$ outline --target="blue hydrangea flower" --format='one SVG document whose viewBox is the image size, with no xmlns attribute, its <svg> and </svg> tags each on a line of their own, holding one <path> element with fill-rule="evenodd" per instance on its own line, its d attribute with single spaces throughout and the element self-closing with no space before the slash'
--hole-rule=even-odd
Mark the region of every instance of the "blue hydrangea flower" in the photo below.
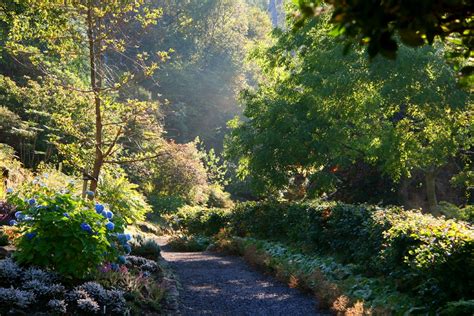
<svg viewBox="0 0 474 316">
<path fill-rule="evenodd" d="M 13 188 L 7 188 L 6 192 L 9 194 L 13 193 L 14 192 Z"/>
<path fill-rule="evenodd" d="M 113 213 L 111 211 L 107 211 L 106 214 L 106 218 L 111 219 L 113 218 Z"/>
<path fill-rule="evenodd" d="M 20 220 L 24 219 L 24 216 L 22 212 L 20 211 L 16 212 L 15 215 L 16 219 L 22 221 Z"/>
<path fill-rule="evenodd" d="M 105 226 L 108 230 L 114 230 L 115 226 L 114 223 L 109 221 Z"/>
<path fill-rule="evenodd" d="M 10 220 L 9 223 L 10 226 L 14 226 L 18 224 L 19 223 L 15 220 Z"/>
<path fill-rule="evenodd" d="M 123 248 L 126 254 L 130 254 L 132 250 L 130 245 L 129 244 L 125 244 L 124 246 L 123 244 Z"/>
<path fill-rule="evenodd" d="M 25 235 L 28 240 L 30 240 L 34 238 L 37 234 L 36 232 L 28 232 L 30 233 L 26 233 Z"/>
<path fill-rule="evenodd" d="M 92 231 L 92 229 L 90 225 L 84 222 L 85 223 L 83 223 L 80 225 L 81 229 L 87 232 L 91 233 Z"/>
<path fill-rule="evenodd" d="M 123 256 L 118 256 L 118 257 L 117 259 L 120 264 L 126 264 L 126 262 L 127 262 L 125 257 Z"/>
<path fill-rule="evenodd" d="M 35 205 L 36 204 L 36 200 L 33 198 L 32 198 L 28 200 L 29 205 Z"/>
<path fill-rule="evenodd" d="M 105 207 L 104 206 L 100 204 L 96 204 L 95 207 L 96 212 L 99 214 L 100 214 L 104 211 Z"/>
<path fill-rule="evenodd" d="M 112 263 L 111 265 L 111 269 L 114 271 L 118 271 L 119 269 L 119 265 L 115 263 Z"/>
<path fill-rule="evenodd" d="M 117 237 L 119 241 L 121 244 L 125 244 L 127 241 L 131 240 L 131 238 L 130 234 L 118 234 Z"/>
</svg>

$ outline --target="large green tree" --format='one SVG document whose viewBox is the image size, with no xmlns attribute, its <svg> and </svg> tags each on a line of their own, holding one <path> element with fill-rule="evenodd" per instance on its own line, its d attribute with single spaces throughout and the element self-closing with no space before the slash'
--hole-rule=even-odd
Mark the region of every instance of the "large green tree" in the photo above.
<svg viewBox="0 0 474 316">
<path fill-rule="evenodd" d="M 397 38 L 406 45 L 415 47 L 434 43 L 436 38 L 441 38 L 452 48 L 446 52 L 449 58 L 461 72 L 461 82 L 471 89 L 474 88 L 474 66 L 473 62 L 474 54 L 474 3 L 469 0 L 433 0 L 413 1 L 395 0 L 391 1 L 373 0 L 296 0 L 292 1 L 299 7 L 299 12 L 296 16 L 296 26 L 301 25 L 307 20 L 331 10 L 331 21 L 334 26 L 333 33 L 349 38 L 354 39 L 360 43 L 367 46 L 369 55 L 373 57 L 380 53 L 390 58 L 395 58 L 399 45 Z"/>
<path fill-rule="evenodd" d="M 426 188 L 431 211 L 436 212 L 435 188 L 434 184 L 436 172 L 468 145 L 465 132 L 469 125 L 469 112 L 472 108 L 468 95 L 457 88 L 453 72 L 444 62 L 442 47 L 427 47 L 417 50 L 401 46 L 398 59 L 392 62 L 379 57 L 369 63 L 363 51 L 356 49 L 344 55 L 344 44 L 337 41 L 330 33 L 332 29 L 327 15 L 306 24 L 296 32 L 284 32 L 278 36 L 278 44 L 256 51 L 255 56 L 266 76 L 257 89 L 244 92 L 242 99 L 245 106 L 245 115 L 248 119 L 242 122 L 235 120 L 231 124 L 234 129 L 229 138 L 228 155 L 239 159 L 241 176 L 250 175 L 258 188 L 273 191 L 288 188 L 293 182 L 304 182 L 317 193 L 330 192 L 335 179 L 334 173 L 337 169 L 347 167 L 362 159 L 397 180 L 403 177 L 409 177 L 414 170 L 422 170 L 426 176 Z"/>
</svg>

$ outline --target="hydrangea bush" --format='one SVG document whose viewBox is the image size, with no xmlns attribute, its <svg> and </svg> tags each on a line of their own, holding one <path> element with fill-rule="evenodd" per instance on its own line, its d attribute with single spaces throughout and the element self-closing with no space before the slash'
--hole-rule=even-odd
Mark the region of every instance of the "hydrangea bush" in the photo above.
<svg viewBox="0 0 474 316">
<path fill-rule="evenodd" d="M 17 249 L 13 256 L 19 263 L 48 268 L 66 277 L 83 278 L 105 262 L 125 263 L 123 255 L 130 252 L 127 236 L 123 234 L 124 222 L 120 217 L 114 217 L 113 213 L 104 206 L 72 195 L 66 191 L 53 192 L 45 187 L 37 189 L 34 195 L 25 199 L 16 194 L 9 194 L 8 201 L 16 206 L 15 220 L 10 223 L 16 225 L 20 236 L 15 242 Z"/>
</svg>

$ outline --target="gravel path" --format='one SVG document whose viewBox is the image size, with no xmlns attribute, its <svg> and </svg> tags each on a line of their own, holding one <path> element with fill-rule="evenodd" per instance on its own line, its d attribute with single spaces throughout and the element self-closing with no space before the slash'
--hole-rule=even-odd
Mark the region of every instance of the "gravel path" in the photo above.
<svg viewBox="0 0 474 316">
<path fill-rule="evenodd" d="M 229 256 L 207 252 L 195 252 L 191 253 L 173 252 L 166 245 L 166 240 L 161 240 L 162 256 L 169 262 L 179 278 L 183 289 L 180 293 L 182 315 L 293 315 L 324 315 L 317 312 L 316 301 L 311 297 L 303 294 L 296 289 L 292 289 L 270 277 L 254 271 L 239 257 Z"/>
</svg>

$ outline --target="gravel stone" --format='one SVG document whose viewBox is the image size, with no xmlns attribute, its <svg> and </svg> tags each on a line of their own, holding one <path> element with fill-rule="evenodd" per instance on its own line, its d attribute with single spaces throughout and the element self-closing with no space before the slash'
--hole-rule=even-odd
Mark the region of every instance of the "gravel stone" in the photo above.
<svg viewBox="0 0 474 316">
<path fill-rule="evenodd" d="M 174 252 L 166 246 L 166 240 L 162 239 L 160 243 L 164 259 L 169 262 L 177 275 L 182 287 L 180 292 L 181 310 L 182 315 L 289 315 L 293 316 L 300 315 L 328 315 L 328 313 L 317 311 L 317 301 L 312 297 L 304 294 L 296 289 L 292 289 L 272 277 L 259 273 L 249 266 L 242 258 L 210 252 Z"/>
</svg>

